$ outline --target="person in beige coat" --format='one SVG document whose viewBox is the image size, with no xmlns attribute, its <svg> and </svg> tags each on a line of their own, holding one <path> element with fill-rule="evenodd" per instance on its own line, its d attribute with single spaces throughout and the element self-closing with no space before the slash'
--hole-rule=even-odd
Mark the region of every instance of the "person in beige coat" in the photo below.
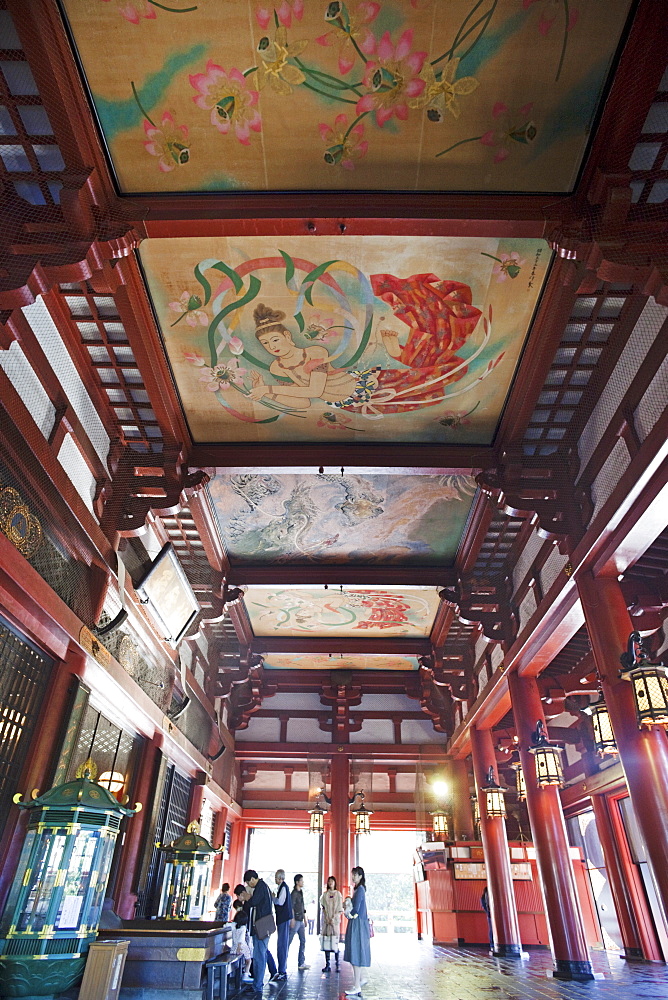
<svg viewBox="0 0 668 1000">
<path fill-rule="evenodd" d="M 335 957 L 336 971 L 339 972 L 339 941 L 341 916 L 343 912 L 343 901 L 341 893 L 338 891 L 335 876 L 330 876 L 327 881 L 327 887 L 320 899 L 320 905 L 322 912 L 321 939 L 321 949 L 325 952 L 326 962 L 323 972 L 330 972 L 330 956 L 333 951 Z"/>
</svg>

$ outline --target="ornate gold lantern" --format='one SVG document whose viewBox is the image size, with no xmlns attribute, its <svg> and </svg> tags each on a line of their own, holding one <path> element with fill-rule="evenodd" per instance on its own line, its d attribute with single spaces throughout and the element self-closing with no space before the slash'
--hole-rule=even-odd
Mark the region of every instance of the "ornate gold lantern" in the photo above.
<svg viewBox="0 0 668 1000">
<path fill-rule="evenodd" d="M 563 773 L 561 759 L 561 753 L 563 749 L 563 745 L 548 740 L 545 730 L 545 726 L 543 720 L 538 720 L 535 730 L 532 735 L 532 743 L 528 751 L 533 754 L 535 759 L 536 777 L 538 787 L 546 787 L 551 785 L 562 786 L 563 782 Z"/>
<path fill-rule="evenodd" d="M 627 651 L 621 655 L 620 659 L 624 668 L 620 673 L 620 678 L 632 682 L 638 727 L 668 724 L 668 679 L 666 667 L 662 662 L 655 663 L 649 660 L 640 632 L 634 631 L 629 636 Z"/>
<path fill-rule="evenodd" d="M 490 765 L 486 778 L 486 784 L 482 786 L 481 790 L 485 793 L 486 799 L 486 814 L 488 818 L 505 818 L 506 814 L 505 803 L 505 789 L 497 783 L 495 779 L 493 766 Z"/>
</svg>

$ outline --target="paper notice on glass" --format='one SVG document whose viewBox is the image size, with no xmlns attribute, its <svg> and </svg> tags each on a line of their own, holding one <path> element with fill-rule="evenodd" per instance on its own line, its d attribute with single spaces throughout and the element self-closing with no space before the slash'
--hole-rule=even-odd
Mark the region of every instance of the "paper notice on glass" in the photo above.
<svg viewBox="0 0 668 1000">
<path fill-rule="evenodd" d="M 60 929 L 71 928 L 76 928 L 79 921 L 79 917 L 84 897 L 82 896 L 66 896 L 63 901 L 61 912 L 56 926 Z"/>
</svg>

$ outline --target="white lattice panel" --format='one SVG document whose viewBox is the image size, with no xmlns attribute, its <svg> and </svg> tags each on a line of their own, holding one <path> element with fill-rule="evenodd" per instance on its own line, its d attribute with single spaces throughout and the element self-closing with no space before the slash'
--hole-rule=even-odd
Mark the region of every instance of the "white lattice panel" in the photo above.
<svg viewBox="0 0 668 1000">
<path fill-rule="evenodd" d="M 579 439 L 578 448 L 582 472 L 584 471 L 605 431 L 613 418 L 621 402 L 658 334 L 668 314 L 668 308 L 657 304 L 654 299 L 650 298 L 642 311 L 615 367 Z"/>
<path fill-rule="evenodd" d="M 110 442 L 101 420 L 55 324 L 41 296 L 31 305 L 23 307 L 23 311 L 66 395 L 102 463 L 106 465 Z"/>
</svg>

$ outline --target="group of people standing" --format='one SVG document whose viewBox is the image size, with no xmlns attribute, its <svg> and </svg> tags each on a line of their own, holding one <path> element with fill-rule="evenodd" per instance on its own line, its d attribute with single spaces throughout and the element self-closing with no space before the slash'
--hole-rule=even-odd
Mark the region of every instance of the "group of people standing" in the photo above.
<svg viewBox="0 0 668 1000">
<path fill-rule="evenodd" d="M 290 944 L 296 935 L 299 940 L 298 968 L 301 972 L 310 968 L 305 962 L 305 951 L 307 918 L 303 895 L 303 875 L 295 875 L 293 891 L 288 890 L 284 870 L 280 869 L 275 872 L 276 891 L 272 891 L 255 870 L 250 869 L 244 873 L 244 883 L 236 886 L 234 903 L 229 894 L 230 884 L 225 883 L 215 904 L 217 920 L 232 920 L 232 949 L 245 957 L 244 981 L 257 997 L 261 996 L 267 967 L 272 982 L 287 979 L 286 964 Z M 345 992 L 351 996 L 358 995 L 367 979 L 362 979 L 363 970 L 370 966 L 370 927 L 367 913 L 364 869 L 357 867 L 352 870 L 353 895 L 344 900 L 334 877 L 330 876 L 320 900 L 321 916 L 321 947 L 325 954 L 323 973 L 331 972 L 331 955 L 335 962 L 335 970 L 339 971 L 339 939 L 342 914 L 348 918 L 343 959 L 352 965 L 354 977 L 353 987 Z M 269 950 L 269 939 L 274 932 L 277 936 L 276 962 Z"/>
</svg>

